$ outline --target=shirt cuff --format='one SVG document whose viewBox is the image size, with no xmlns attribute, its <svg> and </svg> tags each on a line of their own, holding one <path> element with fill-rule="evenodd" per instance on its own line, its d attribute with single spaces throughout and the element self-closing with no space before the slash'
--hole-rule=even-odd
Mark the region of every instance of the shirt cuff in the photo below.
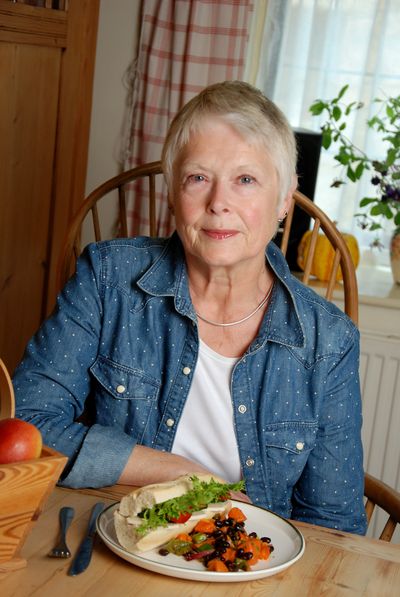
<svg viewBox="0 0 400 597">
<path fill-rule="evenodd" d="M 88 432 L 77 457 L 69 473 L 59 484 L 61 486 L 75 488 L 89 487 L 96 488 L 113 485 L 117 483 L 136 443 L 136 440 L 113 427 L 106 427 L 98 425 L 93 425 Z"/>
</svg>

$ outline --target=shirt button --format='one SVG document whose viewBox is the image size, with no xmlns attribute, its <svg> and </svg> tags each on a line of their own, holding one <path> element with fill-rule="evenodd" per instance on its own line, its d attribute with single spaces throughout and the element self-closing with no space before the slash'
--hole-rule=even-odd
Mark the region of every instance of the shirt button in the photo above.
<svg viewBox="0 0 400 597">
<path fill-rule="evenodd" d="M 247 467 L 251 467 L 254 466 L 255 462 L 254 459 L 250 458 L 249 457 L 246 461 L 246 465 Z"/>
<path fill-rule="evenodd" d="M 302 451 L 304 447 L 304 443 L 300 441 L 296 443 L 296 448 L 297 450 Z"/>
<path fill-rule="evenodd" d="M 118 385 L 116 388 L 117 393 L 121 394 L 125 392 L 126 389 L 124 385 Z"/>
<path fill-rule="evenodd" d="M 175 423 L 174 419 L 170 418 L 166 420 L 166 425 L 169 427 L 173 427 L 174 423 Z"/>
<path fill-rule="evenodd" d="M 247 411 L 247 407 L 245 405 L 241 404 L 240 406 L 239 404 L 238 411 L 242 414 L 243 414 Z"/>
<path fill-rule="evenodd" d="M 191 368 L 186 366 L 185 366 L 182 371 L 184 375 L 189 375 L 191 371 Z"/>
</svg>

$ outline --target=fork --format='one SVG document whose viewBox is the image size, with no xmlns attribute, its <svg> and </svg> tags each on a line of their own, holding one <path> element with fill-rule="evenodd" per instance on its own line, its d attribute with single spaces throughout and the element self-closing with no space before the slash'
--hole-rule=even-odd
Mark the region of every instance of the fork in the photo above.
<svg viewBox="0 0 400 597">
<path fill-rule="evenodd" d="M 75 512 L 72 507 L 62 507 L 59 512 L 60 530 L 61 530 L 59 542 L 57 544 L 48 554 L 49 557 L 62 558 L 68 558 L 72 555 L 66 543 L 66 533 L 69 526 L 73 518 Z"/>
</svg>

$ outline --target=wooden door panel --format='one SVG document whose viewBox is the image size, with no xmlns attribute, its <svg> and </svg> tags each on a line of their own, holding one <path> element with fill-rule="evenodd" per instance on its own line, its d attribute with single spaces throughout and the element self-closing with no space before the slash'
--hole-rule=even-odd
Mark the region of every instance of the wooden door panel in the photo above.
<svg viewBox="0 0 400 597">
<path fill-rule="evenodd" d="M 99 4 L 99 0 L 68 0 L 66 11 L 47 8 L 40 8 L 6 0 L 0 0 L 0 300 L 0 355 L 10 372 L 15 368 L 30 337 L 53 306 L 57 289 L 55 272 L 58 252 L 67 228 L 70 215 L 84 196 L 92 88 Z M 53 4 L 46 1 L 46 7 Z"/>
<path fill-rule="evenodd" d="M 0 43 L 0 67 L 3 91 L 0 95 L 0 126 L 1 134 L 0 151 L 1 208 L 0 229 L 0 353 L 7 356 L 7 361 L 15 364 L 20 358 L 27 339 L 37 328 L 43 316 L 43 294 L 45 286 L 49 230 L 51 209 L 53 172 L 57 125 L 57 115 L 61 49 L 24 44 Z"/>
</svg>

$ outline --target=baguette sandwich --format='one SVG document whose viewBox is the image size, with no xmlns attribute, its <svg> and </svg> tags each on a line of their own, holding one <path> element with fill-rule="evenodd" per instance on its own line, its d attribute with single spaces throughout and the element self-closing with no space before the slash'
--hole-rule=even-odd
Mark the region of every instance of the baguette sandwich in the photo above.
<svg viewBox="0 0 400 597">
<path fill-rule="evenodd" d="M 200 519 L 212 519 L 217 514 L 226 514 L 232 506 L 229 498 L 229 492 L 243 490 L 243 482 L 232 484 L 221 482 L 211 475 L 202 474 L 195 476 L 185 475 L 173 481 L 148 485 L 135 490 L 122 498 L 118 508 L 114 513 L 114 523 L 117 537 L 120 544 L 128 551 L 132 553 L 139 553 L 159 547 L 181 533 L 190 533 Z"/>
</svg>

